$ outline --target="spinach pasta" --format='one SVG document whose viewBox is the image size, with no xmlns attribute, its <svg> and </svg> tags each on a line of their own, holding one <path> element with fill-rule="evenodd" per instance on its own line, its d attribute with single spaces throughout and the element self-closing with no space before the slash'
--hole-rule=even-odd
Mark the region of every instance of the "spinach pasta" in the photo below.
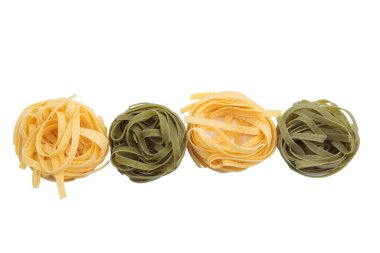
<svg viewBox="0 0 380 253">
<path fill-rule="evenodd" d="M 179 166 L 186 150 L 186 130 L 182 121 L 176 114 L 164 106 L 150 103 L 142 103 L 130 107 L 127 111 L 119 115 L 113 122 L 109 132 L 109 136 L 111 147 L 111 162 L 121 173 L 129 177 L 131 181 L 139 183 L 149 182 L 171 173 Z"/>
<path fill-rule="evenodd" d="M 291 169 L 303 175 L 311 177 L 322 177 L 329 176 L 343 169 L 353 158 L 357 152 L 360 144 L 358 129 L 354 116 L 348 111 L 327 100 L 320 100 L 313 102 L 304 100 L 295 104 L 285 112 L 282 116 L 278 118 L 278 148 L 283 158 Z"/>
</svg>

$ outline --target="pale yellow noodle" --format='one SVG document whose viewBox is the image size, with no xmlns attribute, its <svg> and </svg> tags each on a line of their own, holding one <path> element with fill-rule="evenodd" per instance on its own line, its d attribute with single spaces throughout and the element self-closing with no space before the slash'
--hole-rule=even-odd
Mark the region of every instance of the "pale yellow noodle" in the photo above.
<svg viewBox="0 0 380 253">
<path fill-rule="evenodd" d="M 31 105 L 24 110 L 19 117 L 14 130 L 14 141 L 15 149 L 20 161 L 20 167 L 24 169 L 28 166 L 32 169 L 33 173 L 32 182 L 35 188 L 39 186 L 41 177 L 52 181 L 56 181 L 60 197 L 62 198 L 66 197 L 64 182 L 82 178 L 99 170 L 105 166 L 101 164 L 105 159 L 108 152 L 109 146 L 105 127 L 102 118 L 96 116 L 90 108 L 74 100 L 70 97 L 44 101 Z"/>
<path fill-rule="evenodd" d="M 277 135 L 276 129 L 274 124 L 270 117 L 280 116 L 280 111 L 270 111 L 264 109 L 241 93 L 233 92 L 220 92 L 218 93 L 201 93 L 192 95 L 191 100 L 199 100 L 182 109 L 182 113 L 189 112 L 190 115 L 185 117 L 185 122 L 188 123 L 188 148 L 189 152 L 196 164 L 200 167 L 208 167 L 219 172 L 235 172 L 244 170 L 268 158 L 274 151 L 276 147 Z"/>
</svg>

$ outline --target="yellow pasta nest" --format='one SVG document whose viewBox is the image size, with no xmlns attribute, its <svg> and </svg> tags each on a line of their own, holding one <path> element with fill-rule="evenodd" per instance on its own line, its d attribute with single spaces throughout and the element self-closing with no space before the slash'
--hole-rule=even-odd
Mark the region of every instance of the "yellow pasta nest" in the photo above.
<svg viewBox="0 0 380 253">
<path fill-rule="evenodd" d="M 190 115 L 185 117 L 185 122 L 188 123 L 188 149 L 190 154 L 198 167 L 208 167 L 219 172 L 235 172 L 242 171 L 268 158 L 275 151 L 277 138 L 276 128 L 270 117 L 275 116 L 280 116 L 280 111 L 269 111 L 264 109 L 241 93 L 233 92 L 220 92 L 218 93 L 202 93 L 192 95 L 191 99 L 198 101 L 182 109 L 182 113 L 189 111 Z"/>
<path fill-rule="evenodd" d="M 32 169 L 33 173 L 32 182 L 35 188 L 39 187 L 41 177 L 51 181 L 56 181 L 60 197 L 62 198 L 66 197 L 64 182 L 82 178 L 99 170 L 106 165 L 101 165 L 105 159 L 109 149 L 108 141 L 104 124 L 101 118 L 96 116 L 90 108 L 74 100 L 70 97 L 44 101 L 31 105 L 24 110 L 19 117 L 14 130 L 14 141 L 15 149 L 20 161 L 20 168 L 24 169 L 28 166 Z"/>
</svg>

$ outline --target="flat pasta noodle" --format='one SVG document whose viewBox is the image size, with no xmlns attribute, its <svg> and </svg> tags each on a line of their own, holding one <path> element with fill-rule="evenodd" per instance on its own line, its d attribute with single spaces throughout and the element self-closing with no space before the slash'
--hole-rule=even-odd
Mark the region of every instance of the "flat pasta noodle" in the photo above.
<svg viewBox="0 0 380 253">
<path fill-rule="evenodd" d="M 26 108 L 19 117 L 14 130 L 14 144 L 16 153 L 20 161 L 20 167 L 24 169 L 28 166 L 33 170 L 32 183 L 35 188 L 39 187 L 41 177 L 51 181 L 55 181 L 61 198 L 66 197 L 64 182 L 73 180 L 85 177 L 103 168 L 106 164 L 101 165 L 104 161 L 109 149 L 109 145 L 105 127 L 102 118 L 96 116 L 90 108 L 78 102 L 73 100 L 74 97 L 49 100 L 34 104 Z"/>
<path fill-rule="evenodd" d="M 242 171 L 261 162 L 270 156 L 275 150 L 277 138 L 276 128 L 270 117 L 281 115 L 279 111 L 274 111 L 266 110 L 241 93 L 233 92 L 221 92 L 217 93 L 198 93 L 191 96 L 191 100 L 199 100 L 185 107 L 180 111 L 183 113 L 189 112 L 189 116 L 185 116 L 185 122 L 188 123 L 188 149 L 191 156 L 198 167 L 207 167 L 219 172 L 235 172 Z"/>
<path fill-rule="evenodd" d="M 164 106 L 150 103 L 142 103 L 131 106 L 126 112 L 119 115 L 113 122 L 110 128 L 111 158 L 112 164 L 118 169 L 120 173 L 129 177 L 131 181 L 138 183 L 143 183 L 152 181 L 169 174 L 176 170 L 183 158 L 186 151 L 186 130 L 183 122 L 176 114 Z"/>
<path fill-rule="evenodd" d="M 353 158 L 357 152 L 360 145 L 360 139 L 357 124 L 353 115 L 348 111 L 327 100 L 320 100 L 313 102 L 302 100 L 291 107 L 280 117 L 278 117 L 278 148 L 283 158 L 291 169 L 305 176 L 312 177 L 324 177 L 332 175 L 344 168 Z"/>
</svg>

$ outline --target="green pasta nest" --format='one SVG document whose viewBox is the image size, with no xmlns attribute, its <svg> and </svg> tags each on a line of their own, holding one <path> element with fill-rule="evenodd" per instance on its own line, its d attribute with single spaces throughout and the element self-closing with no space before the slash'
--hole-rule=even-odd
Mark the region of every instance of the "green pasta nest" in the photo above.
<svg viewBox="0 0 380 253">
<path fill-rule="evenodd" d="M 311 177 L 322 177 L 329 176 L 343 169 L 353 158 L 357 152 L 360 144 L 358 129 L 354 116 L 348 111 L 327 100 L 319 100 L 315 102 L 311 102 L 304 100 L 295 104 L 285 112 L 282 116 L 278 118 L 278 148 L 282 156 L 291 169 L 303 175 Z"/>
<path fill-rule="evenodd" d="M 186 130 L 184 125 L 180 118 L 173 112 L 167 108 L 161 105 L 146 103 L 142 103 L 130 107 L 127 111 L 119 115 L 112 123 L 109 134 L 111 149 L 111 162 L 121 173 L 128 176 L 131 181 L 139 183 L 148 182 L 155 180 L 172 172 L 177 169 L 185 153 L 187 143 Z"/>
</svg>

